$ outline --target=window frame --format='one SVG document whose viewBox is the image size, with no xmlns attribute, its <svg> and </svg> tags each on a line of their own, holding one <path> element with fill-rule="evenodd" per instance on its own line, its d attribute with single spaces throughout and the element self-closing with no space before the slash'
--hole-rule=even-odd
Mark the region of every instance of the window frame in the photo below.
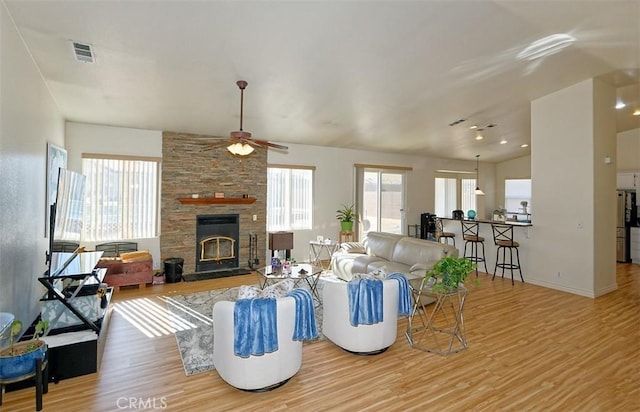
<svg viewBox="0 0 640 412">
<path fill-rule="evenodd" d="M 478 204 L 477 200 L 477 196 L 474 191 L 477 185 L 476 174 L 475 172 L 467 172 L 461 171 L 451 172 L 439 171 L 435 173 L 434 182 L 434 213 L 440 217 L 452 217 L 452 210 L 446 211 L 440 216 L 437 209 L 438 197 L 438 185 L 436 179 L 455 179 L 456 193 L 456 203 L 455 210 L 462 210 L 466 213 L 468 210 L 472 209 L 477 211 Z M 463 193 L 463 180 L 467 180 L 473 184 L 467 184 L 467 186 L 471 188 L 469 194 L 471 199 L 473 199 L 475 204 L 471 207 L 463 207 L 464 198 Z"/>
<path fill-rule="evenodd" d="M 279 164 L 267 164 L 267 209 L 266 213 L 267 215 L 266 224 L 267 232 L 283 231 L 312 230 L 314 222 L 314 213 L 313 204 L 314 204 L 315 180 L 316 166 Z M 292 224 L 294 212 L 290 205 L 291 201 L 289 203 L 288 217 L 284 225 L 275 225 L 271 222 L 270 215 L 270 210 L 271 204 L 270 197 L 270 193 L 273 188 L 269 178 L 270 169 L 282 169 L 291 171 L 294 170 L 311 171 L 310 183 L 311 187 L 307 196 L 310 196 L 308 209 L 309 217 L 309 221 L 302 226 L 293 226 Z M 292 188 L 288 187 L 290 193 Z"/>
<path fill-rule="evenodd" d="M 95 242 L 157 238 L 160 234 L 161 199 L 160 201 L 161 186 L 162 158 L 158 157 L 144 156 L 136 156 L 118 155 L 98 153 L 81 153 L 83 175 L 88 173 L 85 172 L 85 160 L 118 161 L 147 162 L 155 164 L 155 177 L 152 184 L 155 189 L 152 196 L 154 200 L 148 204 L 153 204 L 153 209 L 149 212 L 154 216 L 152 234 L 148 234 L 135 233 L 131 236 L 126 236 L 123 230 L 124 223 L 122 214 L 119 217 L 120 232 L 118 237 L 98 237 L 89 237 L 85 224 L 83 228 L 82 235 L 82 241 Z M 91 180 L 87 177 L 85 196 L 85 203 L 89 204 L 89 199 L 91 195 Z M 88 207 L 84 207 L 84 221 L 89 222 L 91 212 Z M 142 236 L 133 236 L 139 234 Z"/>
</svg>

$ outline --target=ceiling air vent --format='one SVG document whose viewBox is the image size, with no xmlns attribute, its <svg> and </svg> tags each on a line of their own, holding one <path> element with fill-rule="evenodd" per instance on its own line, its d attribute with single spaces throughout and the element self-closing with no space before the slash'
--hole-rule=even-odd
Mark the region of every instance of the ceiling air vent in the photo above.
<svg viewBox="0 0 640 412">
<path fill-rule="evenodd" d="M 72 45 L 76 61 L 87 63 L 94 63 L 95 61 L 94 55 L 93 53 L 92 46 L 89 44 L 80 43 L 76 42 L 72 42 Z"/>
</svg>

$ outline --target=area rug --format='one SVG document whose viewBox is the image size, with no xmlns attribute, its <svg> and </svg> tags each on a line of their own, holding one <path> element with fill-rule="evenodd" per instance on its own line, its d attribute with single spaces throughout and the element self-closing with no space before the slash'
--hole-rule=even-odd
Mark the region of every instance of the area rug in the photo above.
<svg viewBox="0 0 640 412">
<path fill-rule="evenodd" d="M 190 294 L 159 297 L 167 304 L 168 309 L 177 319 L 181 326 L 175 334 L 184 369 L 187 376 L 208 371 L 215 369 L 213 362 L 213 328 L 212 311 L 215 303 L 222 300 L 235 301 L 239 287 L 204 291 Z M 315 306 L 316 322 L 319 336 L 314 342 L 325 339 L 321 332 L 322 320 L 322 306 Z M 320 279 L 318 285 L 318 290 L 320 297 L 325 282 Z"/>
</svg>

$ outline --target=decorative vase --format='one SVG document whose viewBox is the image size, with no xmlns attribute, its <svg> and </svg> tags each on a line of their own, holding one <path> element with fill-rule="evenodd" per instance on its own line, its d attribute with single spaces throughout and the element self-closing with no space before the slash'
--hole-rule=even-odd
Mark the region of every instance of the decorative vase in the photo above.
<svg viewBox="0 0 640 412">
<path fill-rule="evenodd" d="M 341 231 L 344 232 L 352 232 L 353 230 L 353 223 L 352 221 L 348 222 L 342 221 L 341 224 Z"/>
</svg>

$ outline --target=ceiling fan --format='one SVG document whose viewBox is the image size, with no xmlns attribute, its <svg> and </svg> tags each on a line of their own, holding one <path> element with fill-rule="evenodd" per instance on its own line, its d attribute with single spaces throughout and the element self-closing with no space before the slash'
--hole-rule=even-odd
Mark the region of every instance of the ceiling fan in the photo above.
<svg viewBox="0 0 640 412">
<path fill-rule="evenodd" d="M 270 147 L 283 150 L 287 150 L 289 147 L 263 140 L 253 139 L 251 133 L 243 130 L 243 97 L 244 91 L 248 84 L 245 80 L 238 80 L 236 83 L 240 90 L 241 94 L 240 117 L 240 126 L 239 130 L 230 132 L 230 137 L 232 144 L 227 147 L 230 152 L 236 155 L 244 156 L 249 154 L 254 151 L 254 147 Z"/>
</svg>

